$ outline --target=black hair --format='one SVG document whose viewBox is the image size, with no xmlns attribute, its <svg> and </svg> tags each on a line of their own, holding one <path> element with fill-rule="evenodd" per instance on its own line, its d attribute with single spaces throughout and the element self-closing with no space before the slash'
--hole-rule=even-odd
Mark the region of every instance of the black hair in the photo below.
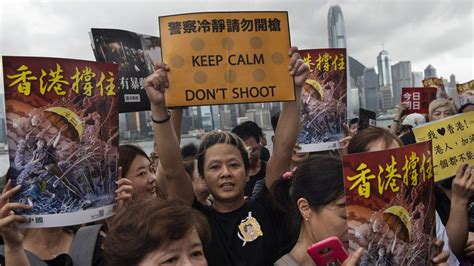
<svg viewBox="0 0 474 266">
<path fill-rule="evenodd" d="M 281 179 L 275 182 L 272 188 L 275 204 L 283 211 L 293 215 L 290 225 L 290 231 L 293 237 L 298 236 L 302 218 L 297 205 L 298 199 L 303 198 L 307 200 L 309 205 L 313 211 L 317 212 L 326 206 L 344 195 L 344 187 L 342 162 L 340 158 L 332 155 L 321 155 L 317 154 L 312 156 L 298 167 L 290 179 Z"/>
<path fill-rule="evenodd" d="M 136 156 L 140 155 L 145 157 L 146 158 L 151 162 L 151 161 L 148 155 L 144 152 L 142 148 L 139 147 L 134 145 L 120 145 L 118 151 L 119 151 L 119 155 L 118 166 L 123 168 L 122 169 L 122 174 L 125 178 L 127 174 L 132 163 Z"/>
<path fill-rule="evenodd" d="M 349 123 L 349 127 L 353 124 L 358 124 L 359 120 L 358 118 L 354 118 L 350 119 Z"/>
<path fill-rule="evenodd" d="M 260 127 L 254 122 L 250 121 L 247 121 L 233 128 L 231 132 L 235 134 L 241 138 L 242 140 L 246 140 L 251 137 L 254 138 L 257 143 L 260 143 L 260 138 L 263 134 L 263 133 Z"/>
<path fill-rule="evenodd" d="M 197 156 L 198 152 L 198 148 L 195 143 L 191 143 L 184 145 L 181 149 L 181 155 L 184 161 L 188 160 L 193 159 L 193 157 Z"/>
<path fill-rule="evenodd" d="M 462 113 L 465 111 L 463 110 L 470 106 L 474 106 L 474 103 L 466 103 L 464 104 L 460 107 L 460 108 L 458 113 Z"/>
<path fill-rule="evenodd" d="M 281 112 L 279 111 L 275 113 L 271 118 L 271 123 L 273 131 L 276 132 L 276 127 L 277 129 L 278 122 Z"/>
</svg>

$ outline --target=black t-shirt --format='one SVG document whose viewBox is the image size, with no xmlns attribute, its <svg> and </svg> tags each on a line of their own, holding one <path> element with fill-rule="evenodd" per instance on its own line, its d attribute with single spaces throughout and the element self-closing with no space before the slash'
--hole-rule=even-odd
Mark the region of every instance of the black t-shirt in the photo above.
<svg viewBox="0 0 474 266">
<path fill-rule="evenodd" d="M 210 266 L 258 266 L 273 265 L 276 260 L 289 251 L 288 248 L 289 237 L 286 228 L 284 228 L 284 213 L 275 210 L 271 203 L 270 194 L 266 188 L 260 191 L 256 196 L 246 200 L 243 206 L 236 210 L 228 213 L 219 213 L 212 207 L 208 206 L 204 206 L 195 200 L 193 207 L 200 211 L 206 216 L 211 228 L 212 238 L 209 244 L 205 246 L 205 250 L 207 261 Z"/>
<path fill-rule="evenodd" d="M 260 160 L 263 161 L 268 161 L 270 157 L 270 153 L 268 149 L 265 147 L 261 147 Z"/>
<path fill-rule="evenodd" d="M 249 177 L 249 180 L 246 185 L 244 193 L 244 196 L 251 197 L 255 186 L 256 182 L 264 178 L 266 174 L 266 170 L 267 162 L 265 161 L 261 161 L 261 165 L 260 170 L 258 173 L 254 175 Z"/>
</svg>

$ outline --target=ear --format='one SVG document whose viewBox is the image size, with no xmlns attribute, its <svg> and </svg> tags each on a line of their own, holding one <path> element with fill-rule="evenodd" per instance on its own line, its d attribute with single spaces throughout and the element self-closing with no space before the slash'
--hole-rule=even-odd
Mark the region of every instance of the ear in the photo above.
<svg viewBox="0 0 474 266">
<path fill-rule="evenodd" d="M 272 135 L 271 138 L 272 144 L 274 144 L 275 140 L 275 135 Z"/>
<path fill-rule="evenodd" d="M 311 215 L 311 211 L 312 211 L 308 202 L 305 198 L 299 198 L 297 201 L 297 206 L 300 213 L 303 218 L 303 220 L 307 220 L 309 219 Z"/>
</svg>

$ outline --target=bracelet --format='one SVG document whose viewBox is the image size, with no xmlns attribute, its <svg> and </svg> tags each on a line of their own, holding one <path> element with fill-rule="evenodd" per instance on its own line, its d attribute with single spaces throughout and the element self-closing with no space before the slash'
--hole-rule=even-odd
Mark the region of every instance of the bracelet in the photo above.
<svg viewBox="0 0 474 266">
<path fill-rule="evenodd" d="M 167 113 L 168 111 L 168 117 L 162 120 L 156 120 L 152 117 L 154 116 L 151 116 L 151 120 L 155 123 L 157 124 L 161 124 L 166 122 L 170 120 L 171 116 L 171 113 L 168 109 Z"/>
<path fill-rule="evenodd" d="M 399 123 L 401 121 L 394 119 L 393 122 Z"/>
</svg>

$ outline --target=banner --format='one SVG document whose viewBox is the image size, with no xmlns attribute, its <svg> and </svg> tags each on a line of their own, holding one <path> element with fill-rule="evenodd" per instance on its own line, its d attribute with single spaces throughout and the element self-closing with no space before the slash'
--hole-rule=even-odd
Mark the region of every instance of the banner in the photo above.
<svg viewBox="0 0 474 266">
<path fill-rule="evenodd" d="M 345 133 L 343 125 L 346 121 L 347 107 L 347 74 L 346 49 L 313 49 L 299 51 L 300 55 L 310 67 L 310 72 L 306 81 L 303 87 L 302 96 L 301 126 L 300 134 L 297 141 L 301 148 L 300 152 L 306 152 L 326 150 L 339 148 L 339 140 L 345 137 Z"/>
<path fill-rule="evenodd" d="M 350 253 L 354 252 L 360 247 L 364 247 L 364 254 L 360 261 L 360 265 L 426 265 L 439 251 L 434 244 L 435 238 L 435 205 L 434 184 L 430 141 L 422 143 L 415 144 L 389 150 L 347 155 L 343 156 L 343 169 L 346 198 L 349 244 Z"/>
<path fill-rule="evenodd" d="M 471 81 L 461 84 L 456 84 L 456 89 L 458 94 L 460 98 L 460 104 L 462 105 L 468 103 L 474 103 L 474 80 L 471 80 Z"/>
<path fill-rule="evenodd" d="M 422 83 L 424 87 L 433 87 L 437 89 L 437 93 L 436 98 L 445 98 L 447 99 L 448 97 L 444 84 L 443 80 L 440 78 L 434 77 L 430 77 L 432 78 L 429 78 L 422 80 Z"/>
<path fill-rule="evenodd" d="M 92 47 L 97 61 L 118 64 L 119 78 L 118 76 L 119 106 L 119 113 L 130 112 L 145 111 L 150 110 L 150 104 L 144 86 L 144 81 L 146 77 L 154 72 L 154 65 L 161 62 L 161 49 L 160 38 L 117 29 L 105 29 L 91 28 Z"/>
<path fill-rule="evenodd" d="M 401 103 L 406 102 L 408 105 L 408 110 L 407 114 L 414 113 L 427 114 L 429 111 L 429 105 L 432 101 L 436 99 L 437 88 L 429 87 L 424 87 L 420 88 L 414 87 L 403 87 L 402 90 L 402 98 Z"/>
<path fill-rule="evenodd" d="M 437 121 L 425 124 L 415 128 L 413 130 L 417 142 L 421 142 L 431 140 L 433 144 L 433 148 L 432 152 L 433 156 L 435 181 L 439 181 L 454 176 L 458 168 L 461 163 L 467 163 L 474 164 L 474 111 L 453 116 Z"/>
<path fill-rule="evenodd" d="M 197 13 L 159 17 L 163 61 L 170 65 L 171 70 L 168 74 L 170 84 L 170 88 L 165 95 L 167 107 L 239 103 L 251 103 L 277 101 L 289 101 L 295 99 L 293 80 L 288 71 L 289 59 L 288 53 L 290 46 L 288 16 L 287 12 L 212 12 L 208 13 Z"/>
<path fill-rule="evenodd" d="M 13 197 L 11 201 L 29 204 L 32 208 L 28 210 L 16 210 L 17 214 L 25 215 L 29 220 L 27 227 L 55 227 L 82 224 L 106 218 L 112 215 L 114 206 L 117 174 L 118 143 L 117 80 L 117 65 L 70 59 L 31 57 L 17 57 L 3 56 L 3 63 L 6 107 L 7 134 L 12 185 L 21 185 L 21 192 Z"/>
</svg>

